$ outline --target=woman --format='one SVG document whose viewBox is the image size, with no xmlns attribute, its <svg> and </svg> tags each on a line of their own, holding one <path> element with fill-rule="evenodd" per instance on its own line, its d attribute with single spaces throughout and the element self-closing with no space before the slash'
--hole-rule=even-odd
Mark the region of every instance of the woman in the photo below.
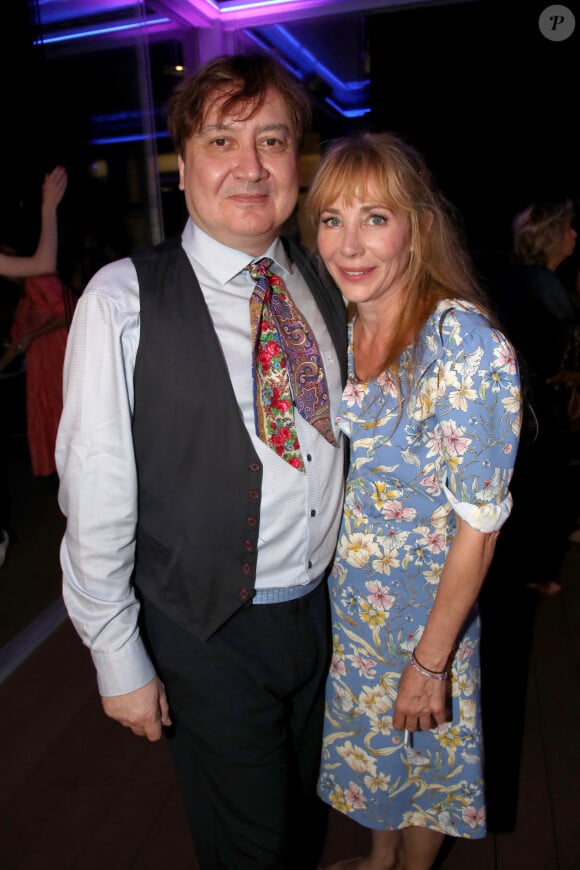
<svg viewBox="0 0 580 870">
<path fill-rule="evenodd" d="M 512 509 L 509 489 L 521 424 L 521 404 L 518 368 L 513 348 L 498 329 L 476 281 L 468 255 L 420 156 L 397 135 L 368 133 L 336 142 L 322 159 L 308 196 L 308 209 L 316 224 L 320 257 L 353 309 L 349 327 L 349 380 L 339 413 L 340 426 L 350 437 L 351 450 L 343 519 L 330 583 L 333 617 L 333 659 L 327 685 L 320 795 L 325 802 L 373 831 L 370 856 L 339 864 L 351 870 L 423 870 L 432 866 L 445 835 L 478 838 L 486 834 L 481 732 L 478 594 L 490 564 L 499 530 Z"/>
<path fill-rule="evenodd" d="M 57 266 L 58 234 L 57 208 L 66 190 L 68 179 L 67 171 L 64 167 L 58 166 L 45 176 L 42 189 L 41 218 L 41 224 L 40 233 L 36 249 L 31 256 L 18 256 L 0 251 L 0 275 L 9 278 L 21 278 L 54 273 Z"/>
<path fill-rule="evenodd" d="M 58 225 L 57 210 L 68 185 L 68 174 L 64 167 L 58 166 L 46 174 L 43 183 L 42 192 L 40 233 L 36 249 L 32 255 L 20 256 L 0 250 L 0 276 L 12 279 L 20 279 L 53 274 L 57 266 L 58 240 Z M 3 565 L 10 541 L 8 527 L 10 523 L 11 503 L 7 478 L 4 442 L 4 429 L 0 433 L 0 452 L 3 457 L 0 461 L 0 567 Z M 14 334 L 0 353 L 0 374 L 17 357 L 25 350 L 36 333 L 21 337 L 26 340 L 15 341 Z M 52 469 L 55 461 L 51 460 Z M 38 473 L 48 473 L 43 470 Z"/>
<path fill-rule="evenodd" d="M 33 476 L 49 476 L 56 472 L 55 456 L 56 436 L 63 404 L 62 382 L 67 336 L 67 326 L 63 284 L 58 275 L 53 274 L 26 278 L 23 282 L 23 290 L 15 309 L 7 355 L 13 350 L 26 355 L 26 410 L 28 444 Z M 0 357 L 0 369 L 3 357 Z"/>
</svg>

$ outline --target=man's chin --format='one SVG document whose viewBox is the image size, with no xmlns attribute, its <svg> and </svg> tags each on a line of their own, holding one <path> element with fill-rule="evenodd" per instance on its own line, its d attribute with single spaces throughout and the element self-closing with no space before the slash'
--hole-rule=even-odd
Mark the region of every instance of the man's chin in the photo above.
<svg viewBox="0 0 580 870">
<path fill-rule="evenodd" d="M 231 234 L 247 239 L 258 238 L 269 238 L 274 239 L 278 234 L 280 227 L 271 220 L 264 220 L 263 216 L 256 215 L 254 216 L 249 215 L 244 219 L 235 221 L 231 223 L 229 229 Z"/>
</svg>

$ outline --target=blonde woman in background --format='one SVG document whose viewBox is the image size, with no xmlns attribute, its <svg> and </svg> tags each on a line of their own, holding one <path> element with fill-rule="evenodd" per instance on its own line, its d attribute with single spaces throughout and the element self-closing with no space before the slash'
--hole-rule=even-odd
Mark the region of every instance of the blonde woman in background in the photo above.
<svg viewBox="0 0 580 870">
<path fill-rule="evenodd" d="M 562 588 L 562 570 L 568 535 L 572 534 L 580 508 L 572 482 L 571 458 L 579 455 L 578 431 L 570 427 L 566 412 L 567 390 L 555 387 L 551 381 L 557 375 L 567 345 L 577 349 L 580 364 L 580 305 L 573 288 L 567 289 L 558 272 L 559 268 L 574 252 L 577 235 L 574 225 L 574 208 L 571 199 L 557 202 L 539 202 L 531 204 L 516 214 L 513 220 L 513 269 L 506 284 L 503 317 L 509 335 L 521 359 L 531 403 L 537 420 L 537 437 L 520 452 L 513 484 L 518 496 L 510 531 L 515 550 L 519 555 L 521 575 L 526 583 L 540 595 L 549 596 L 557 594 Z M 530 543 L 530 531 L 533 527 L 535 533 Z"/>
</svg>

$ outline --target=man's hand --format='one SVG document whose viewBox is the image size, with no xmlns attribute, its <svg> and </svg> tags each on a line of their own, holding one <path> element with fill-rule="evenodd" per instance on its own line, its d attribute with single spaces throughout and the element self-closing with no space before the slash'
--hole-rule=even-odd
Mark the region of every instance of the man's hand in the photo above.
<svg viewBox="0 0 580 870">
<path fill-rule="evenodd" d="M 157 676 L 153 680 L 133 692 L 117 696 L 103 696 L 101 700 L 105 714 L 122 725 L 131 729 L 135 735 L 145 737 L 151 741 L 158 741 L 162 736 L 162 727 L 172 725 L 164 685 Z"/>
</svg>

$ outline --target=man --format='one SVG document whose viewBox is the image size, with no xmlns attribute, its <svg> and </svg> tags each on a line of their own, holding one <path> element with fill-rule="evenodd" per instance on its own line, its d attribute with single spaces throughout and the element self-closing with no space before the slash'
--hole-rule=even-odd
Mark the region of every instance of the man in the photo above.
<svg viewBox="0 0 580 870">
<path fill-rule="evenodd" d="M 306 251 L 278 236 L 297 202 L 299 145 L 310 110 L 305 96 L 286 73 L 266 57 L 242 55 L 215 59 L 178 87 L 169 106 L 169 127 L 178 156 L 180 184 L 190 216 L 180 239 L 106 266 L 92 278 L 79 301 L 70 333 L 65 373 L 65 405 L 58 436 L 59 502 L 68 522 L 62 546 L 63 596 L 72 621 L 93 656 L 105 713 L 149 740 L 159 740 L 166 726 L 201 868 L 248 870 L 315 867 L 321 845 L 320 804 L 315 796 L 320 750 L 324 682 L 330 657 L 325 576 L 336 542 L 343 492 L 343 445 L 333 423 L 345 376 L 346 337 L 344 304 L 335 286 L 323 282 Z M 287 314 L 292 300 L 314 334 L 297 351 L 319 350 L 317 420 L 307 420 L 299 412 L 296 381 L 293 420 L 279 427 L 277 443 L 264 443 L 276 426 L 266 412 L 292 414 L 292 406 L 271 385 L 262 390 L 262 378 L 292 370 L 292 356 L 274 366 L 282 339 L 264 319 L 254 338 L 250 316 L 255 293 L 266 274 L 277 284 Z M 262 334 L 270 340 L 257 363 L 252 355 Z M 271 271 L 256 274 L 265 255 Z"/>
</svg>

